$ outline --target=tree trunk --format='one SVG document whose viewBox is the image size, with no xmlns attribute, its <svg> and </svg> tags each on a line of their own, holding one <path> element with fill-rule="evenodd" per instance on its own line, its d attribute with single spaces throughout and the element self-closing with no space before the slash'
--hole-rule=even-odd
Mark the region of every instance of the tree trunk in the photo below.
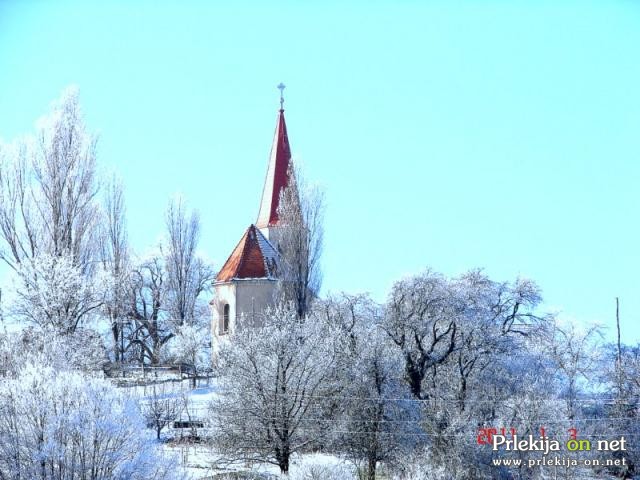
<svg viewBox="0 0 640 480">
<path fill-rule="evenodd" d="M 282 458 L 279 462 L 279 467 L 282 475 L 288 475 L 289 465 L 289 461 L 288 456 L 286 459 Z"/>
<path fill-rule="evenodd" d="M 290 459 L 290 452 L 289 445 L 284 445 L 281 450 L 277 453 L 276 458 L 277 458 L 280 470 L 282 475 L 288 475 Z"/>
<path fill-rule="evenodd" d="M 411 392 L 416 399 L 422 399 L 422 384 L 423 376 L 414 363 L 410 356 L 411 355 L 406 355 L 406 376 Z"/>
<path fill-rule="evenodd" d="M 116 363 L 120 362 L 120 344 L 119 346 L 120 340 L 119 329 L 117 324 L 114 320 L 112 323 L 112 331 L 114 343 L 114 359 Z"/>
<path fill-rule="evenodd" d="M 376 476 L 376 467 L 377 465 L 376 456 L 375 454 L 373 455 L 369 455 L 368 460 L 367 476 L 367 480 L 375 480 Z"/>
</svg>

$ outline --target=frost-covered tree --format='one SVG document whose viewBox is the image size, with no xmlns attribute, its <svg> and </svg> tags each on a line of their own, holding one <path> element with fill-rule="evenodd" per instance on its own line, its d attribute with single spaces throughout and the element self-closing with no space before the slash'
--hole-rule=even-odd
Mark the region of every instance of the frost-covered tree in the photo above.
<svg viewBox="0 0 640 480">
<path fill-rule="evenodd" d="M 213 442 L 228 461 L 240 459 L 263 461 L 277 465 L 283 473 L 288 472 L 292 455 L 318 444 L 328 431 L 326 422 L 318 422 L 332 389 L 331 382 L 335 353 L 335 338 L 318 323 L 307 317 L 300 319 L 295 308 L 280 306 L 265 313 L 263 326 L 242 328 L 235 332 L 232 340 L 222 346 L 220 353 L 220 395 L 211 405 L 210 413 L 214 429 Z"/>
<path fill-rule="evenodd" d="M 189 325 L 185 324 L 178 328 L 176 336 L 172 339 L 172 352 L 175 361 L 187 366 L 189 375 L 191 379 L 192 388 L 197 387 L 197 380 L 200 373 L 210 367 L 211 361 L 209 353 L 210 339 L 210 329 L 205 326 Z"/>
<path fill-rule="evenodd" d="M 100 375 L 107 361 L 107 357 L 101 337 L 95 330 L 80 328 L 72 333 L 60 336 L 50 329 L 30 326 L 19 330 L 0 334 L 0 357 L 2 361 L 0 369 L 3 373 L 12 377 L 16 377 L 24 365 L 30 362 L 35 363 L 58 370 L 71 370 Z"/>
<path fill-rule="evenodd" d="M 100 212 L 97 197 L 99 183 L 96 177 L 95 152 L 96 138 L 86 130 L 79 102 L 77 89 L 69 87 L 53 105 L 49 114 L 38 121 L 35 134 L 0 148 L 0 258 L 16 272 L 24 287 L 20 289 L 21 313 L 38 323 L 54 325 L 63 334 L 72 333 L 76 328 L 96 306 L 95 298 L 90 292 L 98 257 L 98 227 Z M 54 300 L 54 305 L 47 307 L 40 301 L 45 297 Z M 35 301 L 31 308 L 23 303 L 30 299 Z M 64 278 L 65 270 L 71 275 L 67 282 Z M 68 288 L 79 282 L 78 289 Z"/>
<path fill-rule="evenodd" d="M 208 307 L 201 297 L 203 293 L 209 291 L 211 282 L 215 276 L 211 267 L 197 254 L 197 250 L 200 234 L 200 221 L 196 211 L 188 214 L 183 200 L 179 198 L 172 201 L 167 209 L 165 221 L 167 232 L 166 244 L 164 248 L 167 277 L 167 290 L 166 309 L 171 319 L 178 327 L 186 323 L 192 324 L 199 323 L 202 318 L 208 314 Z"/>
<path fill-rule="evenodd" d="M 445 467 L 445 471 L 457 478 L 482 478 L 488 470 L 486 452 L 458 440 L 472 437 L 477 425 L 493 424 L 505 411 L 505 406 L 516 391 L 513 387 L 503 390 L 499 387 L 501 378 L 511 375 L 507 366 L 514 365 L 514 357 L 531 352 L 533 346 L 541 343 L 549 327 L 549 316 L 535 312 L 540 300 L 539 288 L 532 281 L 521 279 L 511 282 L 495 282 L 476 269 L 456 278 L 448 278 L 430 271 L 393 284 L 382 325 L 404 361 L 404 378 L 421 408 L 421 427 L 428 440 L 424 446 L 431 462 Z M 535 365 L 535 359 L 544 354 L 541 350 L 521 366 Z M 511 423 L 523 424 L 516 416 Z M 557 405 L 545 404 L 545 408 L 557 408 Z M 520 369 L 519 375 L 527 374 Z"/>
<path fill-rule="evenodd" d="M 116 362 L 123 360 L 124 353 L 128 343 L 125 333 L 125 329 L 129 310 L 128 299 L 131 270 L 130 257 L 125 218 L 126 212 L 123 189 L 121 183 L 114 177 L 108 185 L 104 201 L 105 220 L 100 233 L 102 266 L 108 282 L 104 292 L 103 312 L 109 323 L 113 342 L 113 355 Z"/>
<path fill-rule="evenodd" d="M 609 400 L 602 402 L 602 407 L 599 412 L 599 434 L 608 434 L 610 438 L 616 438 L 622 435 L 629 439 L 636 439 L 640 437 L 640 343 L 634 346 L 621 344 L 618 349 L 618 345 L 608 345 L 600 359 L 601 386 Z M 625 457 L 626 465 L 611 468 L 607 470 L 618 478 L 634 478 L 640 470 L 640 446 L 637 441 L 628 441 L 628 446 L 625 452 L 613 452 L 613 456 L 618 459 Z"/>
<path fill-rule="evenodd" d="M 473 270 L 450 281 L 451 300 L 458 304 L 456 346 L 445 374 L 452 374 L 457 380 L 454 393 L 460 413 L 465 410 L 467 398 L 478 393 L 477 385 L 473 385 L 475 378 L 501 355 L 506 355 L 524 348 L 522 338 L 534 338 L 540 341 L 544 338 L 549 327 L 551 316 L 535 314 L 535 310 L 541 300 L 537 285 L 528 279 L 518 279 L 514 282 L 495 282 L 480 270 Z M 476 392 L 470 392 L 474 387 Z"/>
<path fill-rule="evenodd" d="M 564 414 L 563 401 L 558 398 L 561 386 L 558 379 L 556 366 L 538 340 L 531 341 L 527 339 L 519 348 L 495 357 L 491 366 L 482 372 L 481 382 L 485 395 L 477 399 L 472 413 L 480 421 L 482 426 L 497 428 L 506 427 L 510 439 L 509 428 L 514 428 L 518 436 L 523 437 L 533 435 L 537 439 L 541 434 L 541 427 L 547 436 L 563 441 L 568 439 L 568 429 L 575 426 Z M 467 471 L 480 471 L 487 476 L 492 469 L 489 459 L 505 455 L 503 451 L 491 452 L 491 447 L 485 445 L 473 452 L 469 452 L 469 461 L 466 466 Z M 518 474 L 521 478 L 546 478 L 543 471 L 527 471 L 527 468 L 520 468 Z M 526 463 L 530 458 L 541 458 L 539 452 L 520 451 L 511 454 Z M 571 470 L 570 477 L 558 476 L 558 478 L 583 478 Z M 580 437 L 591 434 L 581 428 Z M 558 468 L 556 475 L 563 472 Z"/>
<path fill-rule="evenodd" d="M 141 405 L 142 413 L 148 425 L 152 426 L 156 433 L 156 437 L 159 441 L 162 430 L 176 420 L 179 416 L 183 406 L 183 401 L 181 397 L 170 391 L 166 388 L 166 384 L 157 385 L 153 384 L 149 395 L 141 400 Z"/>
<path fill-rule="evenodd" d="M 391 346 L 386 335 L 376 323 L 372 322 L 358 327 L 357 352 L 353 357 L 352 373 L 341 389 L 342 414 L 338 423 L 337 444 L 356 463 L 367 480 L 375 480 L 379 464 L 384 463 L 388 467 L 399 461 L 403 453 L 410 451 L 412 436 L 421 433 L 419 426 L 419 412 L 412 401 L 411 395 L 402 379 L 402 360 Z"/>
<path fill-rule="evenodd" d="M 277 243 L 280 254 L 279 273 L 281 293 L 284 302 L 293 302 L 299 317 L 303 317 L 310 311 L 313 300 L 319 293 L 322 279 L 320 260 L 322 252 L 324 231 L 323 221 L 324 213 L 324 196 L 320 188 L 307 184 L 299 174 L 294 174 L 294 169 L 290 167 L 289 175 L 290 183 L 281 193 L 278 209 L 279 224 L 277 234 Z"/>
<path fill-rule="evenodd" d="M 383 326 L 393 343 L 399 348 L 404 359 L 405 378 L 415 399 L 425 399 L 429 396 L 425 387 L 425 381 L 432 368 L 443 363 L 454 350 L 456 343 L 457 317 L 462 307 L 454 301 L 449 282 L 443 276 L 430 271 L 420 275 L 402 280 L 394 284 L 387 304 L 386 320 Z"/>
<path fill-rule="evenodd" d="M 24 259 L 17 268 L 15 289 L 16 299 L 12 310 L 15 315 L 43 328 L 50 329 L 53 333 L 68 334 L 75 332 L 81 322 L 97 312 L 103 301 L 103 293 L 108 280 L 101 275 L 87 276 L 82 273 L 81 267 L 75 264 L 73 259 L 69 254 L 57 255 L 42 253 L 35 257 Z"/>
<path fill-rule="evenodd" d="M 82 274 L 88 273 L 92 268 L 97 252 L 96 229 L 99 217 L 99 211 L 97 202 L 98 184 L 96 177 L 95 154 L 96 138 L 88 132 L 85 126 L 78 98 L 78 90 L 72 87 L 64 91 L 60 99 L 53 104 L 51 112 L 37 123 L 36 135 L 3 147 L 0 151 L 0 235 L 4 241 L 4 246 L 0 250 L 0 258 L 15 269 L 26 260 L 42 255 L 56 256 L 69 255 L 74 266 L 79 267 Z"/>
<path fill-rule="evenodd" d="M 472 271 L 458 278 L 450 279 L 428 270 L 422 274 L 407 278 L 394 284 L 386 306 L 386 319 L 383 326 L 393 342 L 401 351 L 405 361 L 405 376 L 413 394 L 418 399 L 426 399 L 437 386 L 433 375 L 438 371 L 438 367 L 456 359 L 459 384 L 458 396 L 463 408 L 467 381 L 472 373 L 487 365 L 492 354 L 504 349 L 510 338 L 537 334 L 548 322 L 548 316 L 535 314 L 535 309 L 541 301 L 538 287 L 529 280 L 519 279 L 512 283 L 493 281 L 479 271 Z"/>
<path fill-rule="evenodd" d="M 548 344 L 550 357 L 558 368 L 558 376 L 562 378 L 563 390 L 561 397 L 566 401 L 567 417 L 571 421 L 579 414 L 577 402 L 581 389 L 580 381 L 594 381 L 596 374 L 596 369 L 599 365 L 600 343 L 602 338 L 601 327 L 594 325 L 583 328 L 572 322 L 567 322 L 563 324 L 556 322 L 553 327 Z"/>
<path fill-rule="evenodd" d="M 198 217 L 195 212 L 188 214 L 182 200 L 178 199 L 170 203 L 166 213 L 166 239 L 160 243 L 159 248 L 133 266 L 129 275 L 129 287 L 128 317 L 133 324 L 129 337 L 129 343 L 132 349 L 137 351 L 140 361 L 156 365 L 169 356 L 169 351 L 165 347 L 179 332 L 183 326 L 188 325 L 200 331 L 205 323 L 208 315 L 208 305 L 204 298 L 210 287 L 210 283 L 214 276 L 213 268 L 196 252 L 200 228 Z M 202 352 L 196 352 L 193 341 L 188 347 L 186 340 L 193 332 L 186 328 L 179 343 L 181 353 L 190 357 L 190 365 L 197 369 L 200 364 L 199 359 Z"/>
<path fill-rule="evenodd" d="M 0 383 L 0 478 L 46 480 L 61 480 L 164 479 L 184 478 L 184 474 L 174 459 L 163 457 L 147 436 L 143 421 L 136 404 L 114 388 L 108 381 L 82 377 L 80 373 L 60 372 L 40 366 L 28 365 L 21 371 L 20 378 L 6 380 Z"/>
<path fill-rule="evenodd" d="M 129 305 L 129 317 L 133 324 L 129 342 L 130 348 L 135 350 L 141 363 L 148 363 L 152 365 L 157 365 L 161 362 L 162 348 L 174 335 L 173 323 L 168 320 L 166 309 L 166 271 L 162 255 L 152 254 L 133 268 L 130 278 Z"/>
<path fill-rule="evenodd" d="M 602 372 L 606 374 L 606 379 L 610 390 L 615 394 L 615 398 L 620 400 L 620 405 L 624 405 L 623 409 L 626 414 L 633 412 L 634 407 L 637 414 L 640 403 L 640 343 L 634 346 L 626 345 L 622 345 L 620 353 L 620 357 L 619 361 L 615 362 L 616 355 L 614 347 L 610 346 L 609 350 L 610 354 L 602 357 L 600 362 L 607 362 L 608 366 L 603 365 Z"/>
</svg>

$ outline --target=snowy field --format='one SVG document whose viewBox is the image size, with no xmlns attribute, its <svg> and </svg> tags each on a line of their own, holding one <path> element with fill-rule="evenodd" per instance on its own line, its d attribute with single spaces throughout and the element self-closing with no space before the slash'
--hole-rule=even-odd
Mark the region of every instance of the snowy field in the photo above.
<svg viewBox="0 0 640 480">
<path fill-rule="evenodd" d="M 142 402 L 149 402 L 154 397 L 165 399 L 172 398 L 186 403 L 189 412 L 183 411 L 176 417 L 176 422 L 187 421 L 203 422 L 204 426 L 196 429 L 198 435 L 202 437 L 202 441 L 191 442 L 189 435 L 194 431 L 189 428 L 174 428 L 172 424 L 164 430 L 162 436 L 162 449 L 168 457 L 172 457 L 178 460 L 191 480 L 221 480 L 242 479 L 263 480 L 283 478 L 277 466 L 258 462 L 236 462 L 231 464 L 221 463 L 222 458 L 207 441 L 206 437 L 213 434 L 207 426 L 211 400 L 218 396 L 219 388 L 215 379 L 201 379 L 193 390 L 188 379 L 181 380 L 172 374 L 155 375 L 155 382 L 123 388 Z M 355 480 L 359 478 L 355 465 L 347 460 L 334 455 L 322 453 L 311 453 L 293 456 L 289 474 L 286 478 L 290 480 Z M 607 480 L 615 477 L 596 473 L 586 468 L 560 469 L 549 469 L 548 475 L 544 475 L 540 478 L 556 479 Z M 409 477 L 403 477 L 403 480 L 455 479 L 447 476 L 447 472 L 441 468 L 433 468 L 419 462 L 409 469 Z M 385 480 L 399 477 L 382 475 L 378 477 Z"/>
<path fill-rule="evenodd" d="M 231 476 L 239 474 L 254 475 L 247 478 L 281 478 L 278 467 L 270 464 L 240 462 L 223 466 L 217 464 L 221 459 L 219 454 L 205 442 L 190 442 L 188 437 L 192 429 L 187 428 L 174 428 L 172 424 L 164 430 L 162 436 L 162 448 L 167 455 L 179 459 L 191 479 L 196 480 L 235 478 L 245 478 Z M 144 377 L 146 384 L 121 388 L 130 395 L 139 399 L 142 404 L 156 398 L 167 399 L 172 398 L 187 404 L 188 412 L 183 410 L 176 418 L 177 422 L 191 421 L 204 423 L 205 427 L 196 429 L 198 434 L 205 437 L 211 433 L 207 426 L 210 401 L 217 396 L 218 388 L 215 379 L 201 379 L 196 389 L 192 389 L 189 379 L 179 379 L 175 374 L 163 373 Z M 345 460 L 333 455 L 318 453 L 293 456 L 289 478 L 293 479 L 344 480 L 356 478 L 356 468 Z M 130 379 L 141 383 L 142 379 Z"/>
</svg>

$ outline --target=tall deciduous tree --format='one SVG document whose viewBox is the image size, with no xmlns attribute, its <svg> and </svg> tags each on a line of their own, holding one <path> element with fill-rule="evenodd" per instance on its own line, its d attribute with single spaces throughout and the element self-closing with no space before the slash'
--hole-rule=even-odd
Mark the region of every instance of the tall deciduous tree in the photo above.
<svg viewBox="0 0 640 480">
<path fill-rule="evenodd" d="M 97 200 L 99 185 L 96 178 L 95 155 L 96 138 L 86 130 L 79 103 L 77 89 L 69 88 L 53 106 L 50 113 L 38 121 L 36 135 L 0 148 L 0 237 L 3 241 L 0 251 L 0 258 L 18 273 L 19 279 L 18 293 L 23 301 L 30 299 L 35 301 L 33 311 L 45 314 L 35 319 L 35 314 L 26 315 L 38 323 L 47 323 L 60 328 L 60 333 L 70 333 L 95 309 L 92 288 L 84 288 L 93 282 L 98 251 L 97 229 L 100 213 Z M 62 280 L 61 270 L 72 272 L 70 280 L 77 279 L 82 285 L 80 289 L 59 287 L 50 281 Z M 53 309 L 46 307 L 41 300 L 55 291 L 56 304 Z M 22 309 L 23 314 L 30 309 Z"/>
<path fill-rule="evenodd" d="M 166 239 L 160 246 L 159 250 L 132 269 L 130 287 L 129 317 L 134 323 L 130 341 L 132 345 L 137 346 L 141 360 L 157 365 L 165 354 L 164 346 L 179 333 L 182 327 L 188 325 L 196 329 L 200 328 L 208 314 L 208 306 L 202 294 L 209 291 L 211 281 L 214 277 L 213 269 L 197 253 L 200 230 L 200 225 L 197 213 L 188 213 L 184 203 L 180 198 L 171 202 L 166 212 Z M 202 353 L 193 350 L 196 346 L 205 347 L 201 342 L 197 343 L 189 342 L 189 356 L 194 361 L 190 365 L 196 373 Z M 185 346 L 184 335 L 179 342 L 181 347 Z M 185 348 L 179 348 L 181 355 L 185 353 Z M 183 333 L 192 332 L 185 328 Z"/>
<path fill-rule="evenodd" d="M 167 236 L 165 258 L 167 277 L 167 303 L 166 308 L 171 319 L 178 327 L 186 323 L 192 324 L 202 318 L 208 311 L 207 306 L 202 301 L 201 294 L 209 290 L 210 284 L 214 277 L 213 269 L 197 254 L 197 250 L 200 234 L 200 223 L 198 214 L 194 211 L 189 214 L 182 199 L 178 198 L 170 203 L 166 212 L 166 222 Z"/>
<path fill-rule="evenodd" d="M 139 355 L 140 362 L 158 365 L 161 361 L 162 347 L 175 335 L 172 323 L 168 320 L 165 307 L 166 297 L 166 272 L 163 257 L 154 253 L 132 269 L 129 286 L 130 304 L 129 317 L 133 323 L 132 331 L 130 335 L 130 344 Z"/>
<path fill-rule="evenodd" d="M 104 272 L 109 280 L 105 291 L 104 306 L 104 312 L 109 322 L 112 336 L 115 362 L 122 361 L 126 346 L 125 329 L 129 307 L 127 303 L 128 289 L 131 273 L 130 257 L 125 218 L 126 210 L 122 185 L 114 176 L 108 186 L 104 200 L 105 220 L 100 236 L 101 242 L 101 255 Z"/>
<path fill-rule="evenodd" d="M 86 131 L 76 88 L 68 88 L 53 106 L 51 112 L 38 122 L 36 135 L 2 148 L 2 160 L 0 164 L 0 234 L 4 242 L 4 248 L 0 249 L 0 258 L 15 269 L 25 260 L 44 254 L 55 256 L 70 255 L 74 265 L 79 266 L 83 273 L 91 269 L 96 256 L 96 229 L 99 217 L 99 211 L 97 203 L 98 183 L 96 177 L 96 138 Z"/>
<path fill-rule="evenodd" d="M 280 252 L 279 276 L 281 280 L 281 291 L 284 302 L 294 302 L 299 319 L 303 317 L 310 311 L 313 299 L 318 295 L 322 279 L 320 265 L 323 243 L 324 194 L 318 187 L 307 184 L 300 175 L 295 175 L 292 167 L 289 168 L 290 183 L 281 193 L 278 209 L 279 226 L 277 236 L 277 241 Z"/>
</svg>

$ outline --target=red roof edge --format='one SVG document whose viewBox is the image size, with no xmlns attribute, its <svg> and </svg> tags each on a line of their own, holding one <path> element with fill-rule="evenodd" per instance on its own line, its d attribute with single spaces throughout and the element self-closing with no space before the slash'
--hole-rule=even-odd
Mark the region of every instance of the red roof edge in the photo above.
<svg viewBox="0 0 640 480">
<path fill-rule="evenodd" d="M 216 277 L 216 282 L 222 282 L 229 281 L 233 279 L 256 278 L 264 278 L 269 276 L 265 266 L 264 256 L 257 237 L 259 233 L 253 223 L 246 231 L 219 272 Z"/>
</svg>

